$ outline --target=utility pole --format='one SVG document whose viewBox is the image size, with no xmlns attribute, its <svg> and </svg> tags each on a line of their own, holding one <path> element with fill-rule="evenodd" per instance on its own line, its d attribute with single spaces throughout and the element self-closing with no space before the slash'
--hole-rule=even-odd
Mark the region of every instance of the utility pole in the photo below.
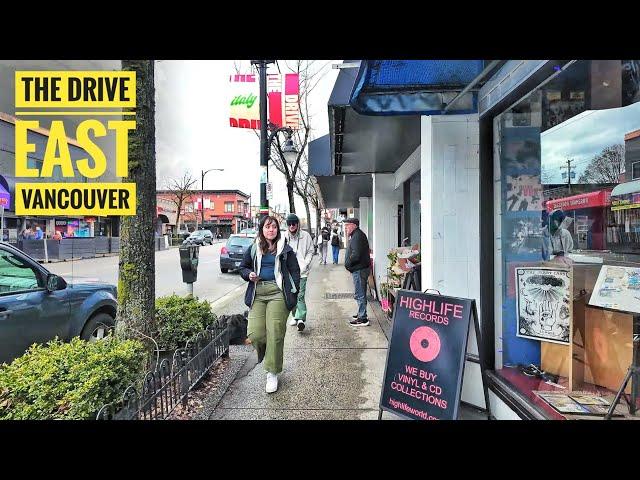
<svg viewBox="0 0 640 480">
<path fill-rule="evenodd" d="M 266 188 L 268 180 L 268 150 L 269 146 L 268 141 L 267 97 L 267 88 L 266 84 L 267 78 L 267 65 L 274 62 L 274 60 L 252 60 L 251 64 L 257 66 L 259 72 L 260 106 L 260 174 L 260 217 L 268 215 L 269 210 L 269 206 L 266 194 Z"/>
<path fill-rule="evenodd" d="M 567 174 L 568 184 L 568 190 L 570 195 L 571 193 L 571 179 L 574 173 L 572 170 L 571 163 L 574 160 L 570 159 L 567 159 L 567 166 L 565 167 L 559 167 L 563 169 L 567 168 L 566 176 Z M 564 172 L 563 175 L 564 177 Z"/>
</svg>

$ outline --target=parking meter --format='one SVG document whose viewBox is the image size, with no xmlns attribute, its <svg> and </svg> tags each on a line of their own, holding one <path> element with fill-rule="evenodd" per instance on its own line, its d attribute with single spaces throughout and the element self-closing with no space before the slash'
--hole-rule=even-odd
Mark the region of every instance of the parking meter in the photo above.
<svg viewBox="0 0 640 480">
<path fill-rule="evenodd" d="M 193 293 L 193 284 L 197 279 L 197 272 L 199 252 L 199 245 L 184 245 L 179 247 L 180 261 L 180 266 L 181 266 L 183 282 L 188 283 L 190 293 Z"/>
</svg>

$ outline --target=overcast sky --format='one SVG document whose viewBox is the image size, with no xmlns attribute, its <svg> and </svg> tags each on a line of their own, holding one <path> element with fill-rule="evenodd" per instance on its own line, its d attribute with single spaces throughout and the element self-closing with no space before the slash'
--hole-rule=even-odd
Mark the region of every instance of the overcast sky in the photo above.
<svg viewBox="0 0 640 480">
<path fill-rule="evenodd" d="M 237 189 L 252 195 L 252 205 L 259 205 L 259 139 L 252 130 L 229 127 L 229 106 L 231 98 L 228 76 L 235 73 L 234 60 L 219 61 L 156 61 L 156 147 L 158 188 L 165 188 L 165 179 L 181 176 L 186 169 L 198 180 L 196 188 L 200 188 L 200 171 L 212 168 L 225 168 L 224 172 L 212 171 L 205 176 L 204 189 Z M 328 133 L 328 120 L 327 105 L 338 71 L 332 68 L 332 63 L 341 63 L 341 60 L 318 60 L 313 66 L 324 67 L 325 75 L 310 96 L 310 108 L 313 139 Z M 274 184 L 274 200 L 270 201 L 270 206 L 282 205 L 281 210 L 289 210 L 284 176 L 273 167 L 269 168 L 270 179 Z M 243 69 L 242 73 L 251 73 L 249 60 L 236 61 Z M 296 209 L 299 216 L 306 216 L 303 203 L 297 198 Z M 279 63 L 281 73 L 288 73 L 285 63 L 282 59 Z M 268 73 L 278 73 L 278 67 L 271 65 Z"/>
<path fill-rule="evenodd" d="M 566 179 L 562 179 L 560 166 L 566 166 L 568 157 L 573 160 L 572 165 L 576 166 L 575 181 L 577 181 L 591 160 L 606 147 L 617 144 L 624 144 L 624 136 L 629 132 L 640 129 L 640 103 L 636 103 L 626 107 L 604 110 L 586 111 L 542 133 L 541 142 L 542 170 L 549 174 L 549 180 L 545 183 L 566 183 Z"/>
</svg>

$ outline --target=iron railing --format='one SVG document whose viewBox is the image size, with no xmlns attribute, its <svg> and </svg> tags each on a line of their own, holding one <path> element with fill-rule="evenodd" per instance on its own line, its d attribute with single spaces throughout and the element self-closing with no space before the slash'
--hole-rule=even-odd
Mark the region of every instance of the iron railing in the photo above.
<svg viewBox="0 0 640 480">
<path fill-rule="evenodd" d="M 171 362 L 167 359 L 163 360 L 156 371 L 147 373 L 142 381 L 131 385 L 125 390 L 121 400 L 103 406 L 97 414 L 97 420 L 166 420 L 180 403 L 186 405 L 189 393 L 220 358 L 228 354 L 229 348 L 229 333 L 227 325 L 221 326 L 217 321 L 188 341 L 185 347 L 175 351 Z"/>
</svg>

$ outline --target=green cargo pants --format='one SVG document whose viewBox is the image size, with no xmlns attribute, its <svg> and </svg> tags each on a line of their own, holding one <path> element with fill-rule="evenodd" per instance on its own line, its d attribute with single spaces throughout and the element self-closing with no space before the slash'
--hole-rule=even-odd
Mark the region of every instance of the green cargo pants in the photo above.
<svg viewBox="0 0 640 480">
<path fill-rule="evenodd" d="M 298 320 L 306 321 L 307 311 L 305 300 L 305 294 L 307 281 L 307 277 L 301 277 L 300 282 L 300 288 L 297 299 L 297 304 L 295 312 L 294 318 Z"/>
<path fill-rule="evenodd" d="M 268 372 L 277 374 L 282 371 L 283 361 L 284 339 L 286 331 L 286 322 L 289 315 L 284 299 L 283 293 L 275 282 L 259 282 L 256 286 L 256 293 L 253 305 L 249 313 L 248 320 L 247 335 L 256 350 L 259 362 L 264 361 L 264 369 Z"/>
</svg>

